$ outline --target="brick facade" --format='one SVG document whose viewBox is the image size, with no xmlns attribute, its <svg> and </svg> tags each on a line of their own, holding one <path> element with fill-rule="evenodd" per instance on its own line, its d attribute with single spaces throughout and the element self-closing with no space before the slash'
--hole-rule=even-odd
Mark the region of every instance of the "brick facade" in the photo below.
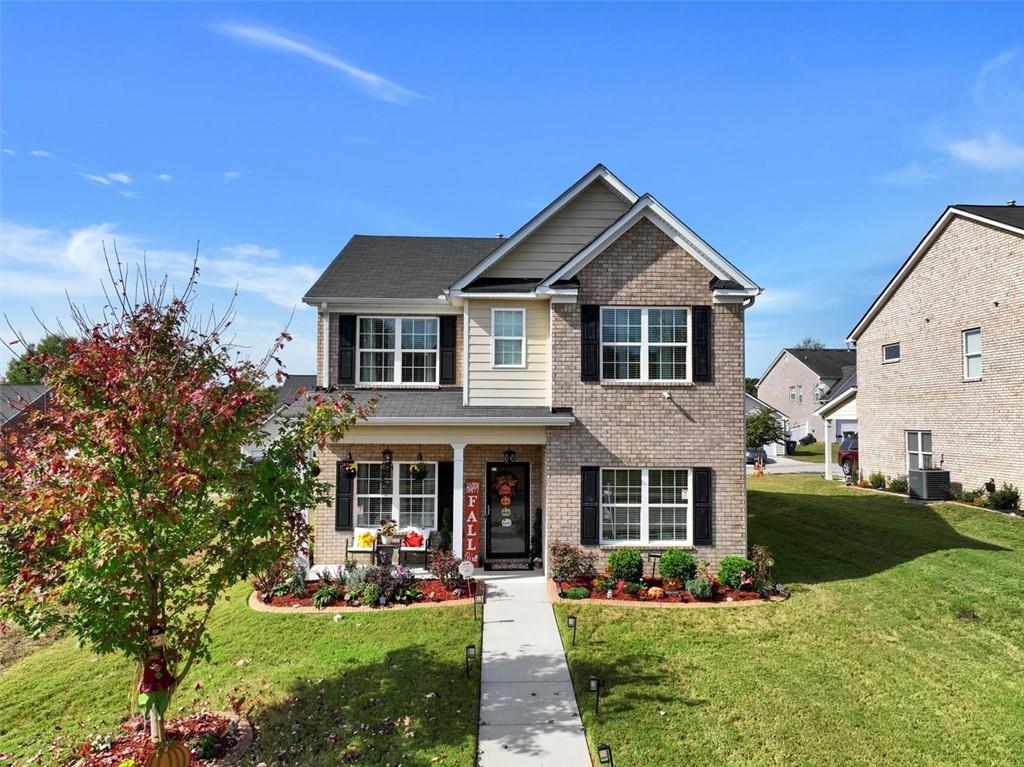
<svg viewBox="0 0 1024 767">
<path fill-rule="evenodd" d="M 975 489 L 990 478 L 1024 487 L 1024 463 L 1020 458 L 1021 430 L 1024 425 L 1024 355 L 1020 336 L 1024 323 L 1024 238 L 1000 229 L 957 217 L 952 221 L 857 340 L 859 436 L 860 467 L 863 473 L 879 471 L 890 476 L 906 473 L 905 431 L 931 430 L 934 461 L 950 471 L 952 481 Z M 963 380 L 962 331 L 981 328 L 983 376 L 980 381 Z M 882 345 L 896 342 L 901 344 L 901 360 L 896 363 L 882 364 Z"/>
<path fill-rule="evenodd" d="M 783 352 L 781 357 L 759 384 L 757 390 L 757 397 L 786 415 L 791 429 L 807 423 L 809 433 L 813 434 L 820 442 L 825 436 L 824 420 L 813 412 L 822 406 L 820 401 L 815 402 L 815 389 L 822 379 L 813 370 L 787 352 Z M 798 385 L 803 387 L 803 400 L 795 402 L 790 400 L 789 387 Z"/>
<path fill-rule="evenodd" d="M 640 221 L 580 272 L 579 298 L 577 304 L 555 304 L 552 320 L 553 378 L 553 406 L 571 406 L 578 422 L 570 428 L 549 428 L 546 458 L 546 526 L 549 542 L 580 543 L 581 498 L 581 466 L 646 468 L 713 467 L 713 546 L 694 547 L 694 553 L 715 565 L 725 555 L 747 553 L 744 436 L 744 315 L 740 304 L 713 305 L 712 330 L 713 383 L 625 385 L 581 381 L 580 306 L 585 304 L 651 306 L 712 305 L 710 282 L 714 276 L 645 218 Z M 593 547 L 605 560 L 610 547 Z M 663 391 L 671 391 L 672 400 L 664 399 Z"/>
</svg>

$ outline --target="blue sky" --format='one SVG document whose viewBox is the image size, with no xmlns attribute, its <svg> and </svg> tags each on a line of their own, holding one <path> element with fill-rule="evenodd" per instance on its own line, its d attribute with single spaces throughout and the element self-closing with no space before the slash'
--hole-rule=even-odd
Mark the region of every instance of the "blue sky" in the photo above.
<svg viewBox="0 0 1024 767">
<path fill-rule="evenodd" d="M 0 10 L 2 82 L 0 310 L 31 338 L 40 334 L 32 309 L 49 322 L 67 314 L 64 291 L 86 306 L 100 306 L 101 243 L 116 240 L 123 259 L 146 259 L 179 280 L 200 240 L 203 306 L 225 307 L 237 283 L 237 342 L 261 352 L 295 310 L 286 362 L 293 373 L 314 370 L 314 314 L 299 303 L 303 292 L 353 233 L 484 235 L 510 233 L 594 164 L 602 161 L 638 192 L 649 191 L 767 290 L 748 315 L 747 375 L 759 375 L 778 349 L 810 334 L 836 346 L 947 203 L 1024 201 L 1024 7 L 1012 5 L 698 5 L 100 4 L 4 4 Z"/>
</svg>

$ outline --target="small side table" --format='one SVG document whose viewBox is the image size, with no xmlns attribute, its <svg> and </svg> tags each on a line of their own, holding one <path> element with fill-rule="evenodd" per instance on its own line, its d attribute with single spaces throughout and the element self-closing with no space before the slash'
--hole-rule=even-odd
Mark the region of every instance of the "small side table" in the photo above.
<svg viewBox="0 0 1024 767">
<path fill-rule="evenodd" d="M 651 562 L 651 576 L 653 577 L 656 573 L 657 569 L 660 564 L 660 559 L 662 555 L 662 552 L 648 552 L 647 557 L 649 562 Z"/>
</svg>

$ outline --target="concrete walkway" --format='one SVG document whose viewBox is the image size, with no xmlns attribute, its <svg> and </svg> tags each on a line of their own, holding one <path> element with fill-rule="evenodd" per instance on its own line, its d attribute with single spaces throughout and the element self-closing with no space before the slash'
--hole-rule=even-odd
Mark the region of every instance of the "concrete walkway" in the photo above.
<svg viewBox="0 0 1024 767">
<path fill-rule="evenodd" d="M 817 462 L 808 462 L 800 461 L 784 456 L 770 458 L 765 470 L 768 475 L 777 474 L 813 474 L 824 475 L 825 471 L 824 460 Z M 840 479 L 844 476 L 841 467 L 833 462 L 833 477 Z M 753 474 L 753 466 L 748 463 L 747 468 L 747 474 Z"/>
<path fill-rule="evenodd" d="M 487 601 L 485 606 L 481 660 L 481 695 L 478 766 L 485 767 L 591 767 L 591 761 L 563 649 L 543 575 L 532 572 L 495 572 L 483 575 L 487 582 Z"/>
</svg>

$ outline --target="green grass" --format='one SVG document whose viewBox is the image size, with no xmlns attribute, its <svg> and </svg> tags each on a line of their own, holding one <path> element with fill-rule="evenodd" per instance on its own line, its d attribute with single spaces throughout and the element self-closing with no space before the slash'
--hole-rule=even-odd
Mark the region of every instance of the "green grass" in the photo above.
<svg viewBox="0 0 1024 767">
<path fill-rule="evenodd" d="M 198 664 L 174 699 L 179 710 L 191 712 L 206 704 L 216 710 L 228 710 L 228 695 L 245 695 L 248 704 L 258 703 L 253 719 L 261 734 L 249 764 L 321 766 L 344 764 L 343 751 L 353 745 L 364 753 L 356 764 L 422 767 L 441 765 L 470 767 L 475 760 L 479 679 L 477 672 L 464 678 L 464 645 L 480 641 L 480 623 L 474 623 L 471 606 L 347 614 L 336 623 L 331 615 L 291 615 L 252 612 L 244 603 L 250 589 L 241 583 L 211 617 L 213 662 Z M 0 765 L 5 752 L 15 765 L 27 762 L 31 754 L 45 752 L 38 764 L 68 764 L 67 749 L 97 734 L 111 734 L 130 711 L 132 667 L 122 659 L 98 656 L 64 639 L 19 660 L 0 674 Z"/>
<path fill-rule="evenodd" d="M 570 647 L 564 617 L 572 611 L 579 616 L 577 645 L 567 653 L 590 742 L 612 744 L 616 765 L 750 766 L 991 767 L 1024 763 L 1024 520 L 950 505 L 929 508 L 802 475 L 749 480 L 750 542 L 769 544 L 776 553 L 776 575 L 792 587 L 792 598 L 783 603 L 727 609 L 687 610 L 643 610 L 577 605 L 556 607 L 565 646 Z M 584 689 L 591 673 L 604 679 L 600 717 L 593 714 L 593 696 Z M 959 618 L 972 609 L 980 619 Z"/>
<path fill-rule="evenodd" d="M 812 462 L 824 464 L 824 443 L 820 441 L 807 445 L 802 445 L 798 442 L 795 448 L 795 454 L 789 457 L 799 461 Z M 838 462 L 838 443 L 832 443 L 832 456 L 833 462 Z"/>
</svg>

